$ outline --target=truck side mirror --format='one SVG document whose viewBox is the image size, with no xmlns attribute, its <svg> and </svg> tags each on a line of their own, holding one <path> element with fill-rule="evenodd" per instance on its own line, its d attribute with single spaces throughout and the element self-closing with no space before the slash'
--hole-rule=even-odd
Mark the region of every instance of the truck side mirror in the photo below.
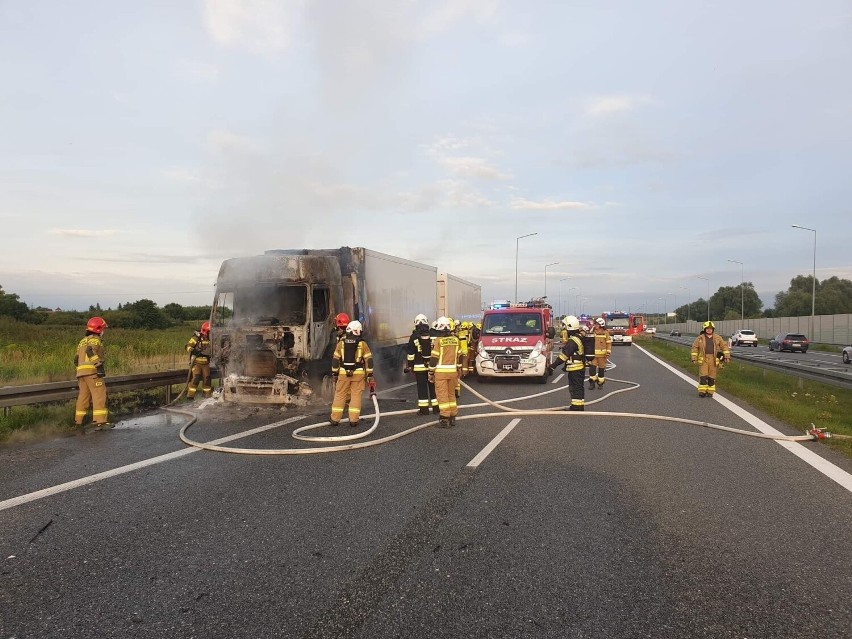
<svg viewBox="0 0 852 639">
<path fill-rule="evenodd" d="M 547 337 L 552 340 L 555 336 L 556 332 L 555 327 L 551 326 L 547 328 Z"/>
</svg>

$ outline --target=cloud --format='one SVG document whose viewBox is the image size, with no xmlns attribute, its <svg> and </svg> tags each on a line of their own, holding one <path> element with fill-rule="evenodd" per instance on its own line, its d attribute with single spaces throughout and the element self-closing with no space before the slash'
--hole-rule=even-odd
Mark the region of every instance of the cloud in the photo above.
<svg viewBox="0 0 852 639">
<path fill-rule="evenodd" d="M 54 235 L 58 235 L 68 237 L 105 237 L 114 235 L 118 233 L 118 230 L 104 229 L 62 229 L 52 228 L 49 232 Z"/>
<path fill-rule="evenodd" d="M 169 179 L 180 182 L 194 183 L 198 183 L 202 182 L 202 178 L 197 172 L 187 168 L 178 166 L 172 166 L 164 170 L 164 175 Z"/>
<path fill-rule="evenodd" d="M 177 62 L 176 68 L 180 75 L 195 80 L 211 83 L 215 83 L 219 78 L 219 71 L 218 66 L 194 60 L 184 59 Z"/>
<path fill-rule="evenodd" d="M 511 179 L 510 175 L 503 173 L 495 167 L 490 165 L 485 159 L 473 157 L 445 157 L 440 159 L 441 163 L 448 168 L 455 174 L 465 177 L 472 177 L 490 180 L 502 180 Z"/>
<path fill-rule="evenodd" d="M 256 142 L 248 137 L 239 135 L 224 129 L 216 129 L 209 132 L 207 136 L 207 141 L 208 149 L 218 155 L 229 155 L 233 153 L 248 154 L 258 152 L 258 146 Z"/>
<path fill-rule="evenodd" d="M 445 0 L 442 4 L 421 18 L 419 31 L 420 37 L 432 37 L 445 32 L 460 22 L 467 20 L 472 20 L 480 24 L 491 22 L 497 17 L 499 1 L 495 0 Z"/>
<path fill-rule="evenodd" d="M 300 0 L 289 0 L 283 3 L 276 0 L 204 0 L 203 9 L 203 21 L 208 32 L 215 42 L 223 46 L 244 48 L 256 53 L 269 53 L 286 48 L 290 43 L 291 33 L 299 19 L 305 3 Z"/>
<path fill-rule="evenodd" d="M 522 198 L 514 198 L 511 203 L 511 208 L 518 210 L 559 210 L 586 209 L 595 208 L 596 204 L 573 201 L 555 201 L 551 200 L 535 201 Z"/>
<path fill-rule="evenodd" d="M 585 111 L 586 115 L 595 116 L 602 116 L 632 111 L 642 105 L 652 102 L 650 96 L 640 95 L 612 95 L 610 96 L 598 96 L 589 100 L 586 106 Z"/>
</svg>

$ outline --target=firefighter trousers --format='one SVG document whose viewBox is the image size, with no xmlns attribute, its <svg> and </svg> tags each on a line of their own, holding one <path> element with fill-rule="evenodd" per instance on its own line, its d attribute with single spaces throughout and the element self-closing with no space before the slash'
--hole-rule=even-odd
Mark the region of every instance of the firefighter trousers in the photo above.
<svg viewBox="0 0 852 639">
<path fill-rule="evenodd" d="M 187 396 L 190 400 L 195 396 L 197 389 L 200 383 L 204 398 L 212 396 L 211 374 L 209 362 L 197 362 L 193 364 L 192 371 L 193 378 L 187 388 Z"/>
<path fill-rule="evenodd" d="M 349 404 L 348 415 L 350 424 L 356 424 L 360 418 L 363 393 L 366 387 L 366 380 L 362 370 L 348 378 L 342 370 L 338 376 L 335 388 L 335 392 L 330 415 L 330 421 L 337 423 L 341 421 L 345 405 L 348 400 Z"/>
<path fill-rule="evenodd" d="M 569 370 L 567 374 L 569 390 L 571 398 L 571 408 L 577 407 L 580 408 L 584 407 L 585 402 L 584 401 L 585 387 L 584 383 L 585 375 L 585 369 L 580 369 L 575 371 Z"/>
<path fill-rule="evenodd" d="M 705 358 L 703 362 L 699 366 L 699 381 L 698 390 L 699 394 L 713 395 L 716 389 L 715 385 L 718 369 L 716 358 Z"/>
<path fill-rule="evenodd" d="M 436 371 L 434 374 L 434 385 L 441 419 L 446 419 L 454 417 L 458 414 L 458 407 L 456 393 L 456 387 L 459 383 L 459 376 L 457 372 L 442 372 Z"/>
<path fill-rule="evenodd" d="M 81 426 L 91 403 L 93 421 L 97 424 L 103 424 L 108 421 L 107 394 L 104 379 L 95 374 L 77 377 L 79 389 L 75 412 L 75 424 Z"/>
<path fill-rule="evenodd" d="M 428 371 L 414 371 L 416 382 L 418 397 L 418 408 L 427 408 L 438 405 L 434 383 L 428 382 Z"/>
<path fill-rule="evenodd" d="M 602 385 L 605 381 L 605 375 L 607 360 L 607 356 L 603 356 L 599 357 L 596 357 L 590 361 L 589 372 L 591 380 L 597 382 L 598 385 Z"/>
</svg>

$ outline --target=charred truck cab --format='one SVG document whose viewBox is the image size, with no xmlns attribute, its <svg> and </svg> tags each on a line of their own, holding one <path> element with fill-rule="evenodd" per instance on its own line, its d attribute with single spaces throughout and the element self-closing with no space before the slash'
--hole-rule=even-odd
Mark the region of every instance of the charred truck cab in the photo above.
<svg viewBox="0 0 852 639">
<path fill-rule="evenodd" d="M 475 364 L 478 381 L 490 378 L 511 377 L 530 377 L 541 383 L 546 383 L 548 378 L 547 366 L 550 360 L 555 330 L 551 306 L 539 300 L 514 305 L 508 308 L 491 309 L 484 311 L 481 332 Z"/>
<path fill-rule="evenodd" d="M 373 351 L 377 368 L 384 366 L 401 371 L 413 316 L 422 313 L 435 318 L 437 269 L 363 248 L 342 247 L 338 249 L 298 249 L 270 250 L 259 256 L 229 259 L 220 267 L 211 319 L 211 340 L 213 356 L 221 372 L 225 401 L 279 404 L 305 404 L 320 383 L 325 394 L 330 390 L 331 359 L 336 342 L 334 316 L 342 311 L 362 323 L 364 336 Z"/>
</svg>

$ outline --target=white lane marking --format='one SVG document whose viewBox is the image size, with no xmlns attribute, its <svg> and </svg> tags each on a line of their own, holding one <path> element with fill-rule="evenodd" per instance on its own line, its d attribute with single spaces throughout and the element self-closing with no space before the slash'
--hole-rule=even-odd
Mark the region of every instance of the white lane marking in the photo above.
<svg viewBox="0 0 852 639">
<path fill-rule="evenodd" d="M 776 440 L 777 443 L 802 460 L 840 485 L 852 493 L 852 475 L 797 442 L 789 442 Z M 782 433 L 759 418 L 743 409 L 718 393 L 714 393 L 714 399 L 762 433 L 777 435 L 784 435 Z M 692 378 L 663 361 L 639 346 L 639 350 L 664 367 L 695 387 L 698 383 Z"/>
<path fill-rule="evenodd" d="M 149 466 L 161 463 L 204 450 L 200 448 L 191 447 L 106 471 L 20 496 L 0 501 L 0 511 L 83 486 Z M 222 438 L 209 443 L 217 445 L 255 434 L 292 422 L 304 419 L 306 416 L 298 416 Z"/>
<path fill-rule="evenodd" d="M 481 451 L 467 464 L 467 468 L 477 468 L 485 459 L 496 447 L 515 427 L 521 420 L 517 418 L 509 422 L 507 426 Z"/>
<path fill-rule="evenodd" d="M 550 383 L 555 384 L 561 380 L 563 378 L 564 374 L 565 373 L 561 373 Z"/>
</svg>

